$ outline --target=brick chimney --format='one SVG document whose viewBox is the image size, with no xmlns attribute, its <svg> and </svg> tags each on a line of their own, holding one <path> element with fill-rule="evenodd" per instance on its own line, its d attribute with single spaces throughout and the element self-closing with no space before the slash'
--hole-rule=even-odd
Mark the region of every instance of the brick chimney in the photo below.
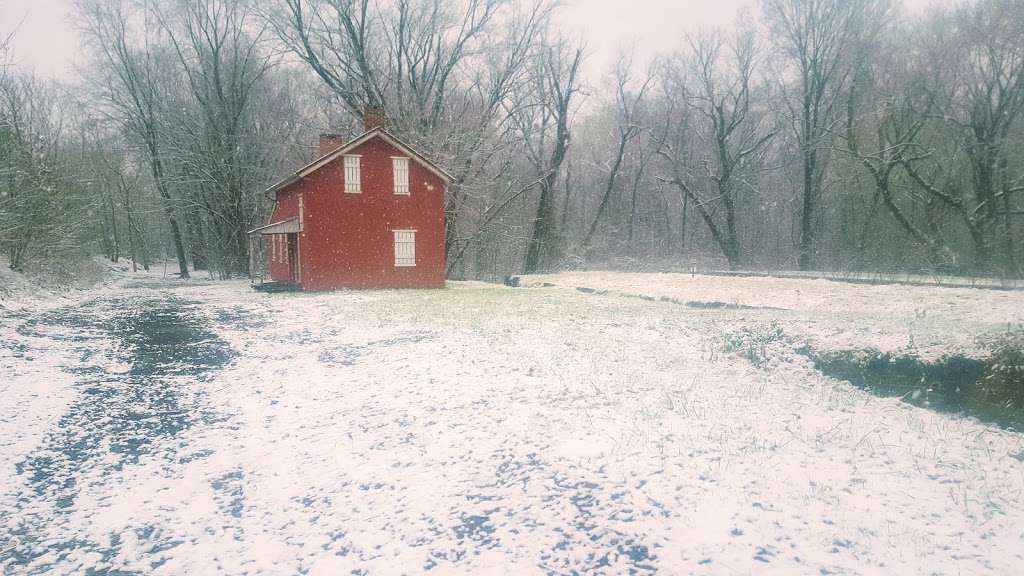
<svg viewBox="0 0 1024 576">
<path fill-rule="evenodd" d="M 377 127 L 386 128 L 388 123 L 386 112 L 383 107 L 368 107 L 364 110 L 363 119 L 364 129 L 368 131 Z"/>
<path fill-rule="evenodd" d="M 323 133 L 319 135 L 319 153 L 321 157 L 343 146 L 345 142 L 344 137 L 338 134 Z"/>
</svg>

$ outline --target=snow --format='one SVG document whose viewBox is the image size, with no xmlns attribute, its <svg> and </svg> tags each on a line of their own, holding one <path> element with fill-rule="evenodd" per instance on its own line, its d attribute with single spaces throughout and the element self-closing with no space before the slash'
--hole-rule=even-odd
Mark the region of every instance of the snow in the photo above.
<svg viewBox="0 0 1024 576">
<path fill-rule="evenodd" d="M 75 397 L 74 378 L 67 370 L 80 362 L 80 355 L 60 341 L 74 337 L 74 329 L 48 327 L 42 335 L 34 329 L 26 330 L 22 322 L 31 317 L 66 306 L 72 306 L 107 290 L 117 290 L 124 284 L 130 265 L 127 261 L 116 265 L 98 257 L 84 265 L 97 282 L 91 285 L 41 285 L 22 274 L 10 270 L 6 260 L 0 257 L 0 398 L 4 399 L 6 407 L 0 414 L 0 470 L 10 471 L 18 460 L 29 452 L 54 425 Z M 0 505 L 9 506 L 4 498 L 9 494 L 5 491 L 0 496 Z M 105 279 L 96 270 L 104 270 L 109 274 Z M 152 279 L 159 277 L 154 273 L 145 275 Z M 117 367 L 110 365 L 108 371 L 116 371 Z"/>
<path fill-rule="evenodd" d="M 173 384 L 201 392 L 202 404 L 218 415 L 160 440 L 136 462 L 113 468 L 116 453 L 77 470 L 78 496 L 70 508 L 59 508 L 54 495 L 31 496 L 28 480 L 11 466 L 27 457 L 40 434 L 0 445 L 4 496 L 0 525 L 39 530 L 39 547 L 70 541 L 99 543 L 37 558 L 28 572 L 73 573 L 91 568 L 156 573 L 460 574 L 583 573 L 935 573 L 1014 573 L 1024 560 L 1024 447 L 1024 435 L 880 398 L 822 376 L 797 356 L 779 355 L 763 369 L 721 350 L 721 335 L 739 325 L 777 320 L 787 334 L 838 349 L 849 346 L 906 347 L 908 337 L 930 354 L 977 350 L 977 335 L 1023 321 L 1022 293 L 930 288 L 847 285 L 825 281 L 592 273 L 523 278 L 549 288 L 517 289 L 467 282 L 439 291 L 350 291 L 267 295 L 252 292 L 244 282 L 170 282 L 128 278 L 91 294 L 104 299 L 143 292 L 199 302 L 207 326 L 239 355 L 208 379 L 177 378 Z M 75 389 L 61 365 L 74 366 L 69 343 L 47 338 L 25 344 L 47 359 L 40 370 L 5 355 L 0 378 L 37 391 Z M 66 403 L 26 394 L 19 409 L 38 421 L 28 428 L 46 431 Z M 684 306 L 686 301 L 716 301 L 786 309 L 700 310 Z M 119 369 L 114 348 L 99 347 L 113 373 Z M 4 316 L 4 337 L 23 338 L 8 328 L 24 316 Z M 577 285 L 609 292 L 579 293 Z"/>
<path fill-rule="evenodd" d="M 61 367 L 74 365 L 75 359 L 71 354 L 49 338 L 18 333 L 19 322 L 31 314 L 53 309 L 70 301 L 66 298 L 38 288 L 20 274 L 10 270 L 5 261 L 0 260 L 0 398 L 4 398 L 4 408 L 0 413 L 0 470 L 9 471 L 13 469 L 16 461 L 31 450 L 54 424 L 74 396 L 72 375 L 64 371 Z M 0 506 L 7 508 L 8 504 L 5 491 L 0 496 Z"/>
<path fill-rule="evenodd" d="M 856 284 L 833 280 L 761 277 L 727 277 L 681 274 L 639 274 L 604 272 L 579 272 L 554 275 L 522 276 L 523 285 L 538 286 L 552 284 L 561 289 L 587 288 L 609 292 L 611 296 L 666 298 L 682 304 L 689 302 L 716 302 L 765 309 L 743 309 L 724 315 L 724 323 L 779 322 L 786 334 L 805 342 L 818 351 L 832 351 L 873 349 L 883 352 L 907 353 L 925 359 L 957 354 L 981 358 L 988 351 L 980 336 L 1024 327 L 1024 290 L 1001 290 L 885 284 Z"/>
</svg>

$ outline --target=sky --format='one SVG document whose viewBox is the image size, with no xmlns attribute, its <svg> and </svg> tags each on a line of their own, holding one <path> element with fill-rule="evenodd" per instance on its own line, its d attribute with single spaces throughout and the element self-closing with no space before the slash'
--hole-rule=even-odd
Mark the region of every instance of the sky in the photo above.
<svg viewBox="0 0 1024 576">
<path fill-rule="evenodd" d="M 631 49 L 635 51 L 637 60 L 646 61 L 655 53 L 666 51 L 680 45 L 682 35 L 688 30 L 709 26 L 730 26 L 741 7 L 756 11 L 756 4 L 748 0 L 567 0 L 559 16 L 566 30 L 577 32 L 584 37 L 587 47 L 587 74 L 592 77 L 608 70 L 620 52 Z"/>
<path fill-rule="evenodd" d="M 78 51 L 78 37 L 69 18 L 72 6 L 72 0 L 0 0 L 0 34 L 6 36 L 15 30 L 15 35 L 11 46 L 15 63 L 30 66 L 43 76 L 58 78 L 71 72 L 70 65 Z"/>
<path fill-rule="evenodd" d="M 745 6 L 756 14 L 756 3 L 751 0 L 564 0 L 559 16 L 560 26 L 568 32 L 582 34 L 588 46 L 588 75 L 593 76 L 607 69 L 621 49 L 635 44 L 638 59 L 645 60 L 652 54 L 678 45 L 681 35 L 687 30 L 703 26 L 728 26 L 734 21 L 737 10 Z M 0 33 L 7 34 L 17 29 L 12 48 L 15 62 L 33 67 L 41 75 L 56 78 L 72 73 L 75 59 L 80 52 L 77 34 L 71 18 L 73 0 L 0 0 Z M 912 10 L 924 5 L 930 0 L 902 0 Z"/>
</svg>

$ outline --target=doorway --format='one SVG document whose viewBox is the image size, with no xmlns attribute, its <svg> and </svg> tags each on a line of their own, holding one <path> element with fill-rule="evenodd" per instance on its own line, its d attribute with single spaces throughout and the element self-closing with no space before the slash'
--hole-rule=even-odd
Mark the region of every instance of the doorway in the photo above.
<svg viewBox="0 0 1024 576">
<path fill-rule="evenodd" d="M 286 235 L 287 260 L 289 268 L 289 282 L 295 284 L 299 284 L 298 250 L 297 246 L 298 240 L 298 234 L 294 233 L 290 233 Z"/>
</svg>

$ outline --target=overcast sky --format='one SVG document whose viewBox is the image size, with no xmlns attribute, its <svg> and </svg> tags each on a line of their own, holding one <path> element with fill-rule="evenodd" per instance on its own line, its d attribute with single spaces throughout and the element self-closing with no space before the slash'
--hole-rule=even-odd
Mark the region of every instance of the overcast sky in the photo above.
<svg viewBox="0 0 1024 576">
<path fill-rule="evenodd" d="M 730 26 L 738 9 L 748 5 L 756 14 L 756 3 L 749 0 L 565 0 L 559 18 L 565 29 L 582 33 L 587 42 L 589 55 L 588 74 L 592 76 L 605 69 L 619 49 L 635 43 L 639 58 L 644 61 L 651 54 L 677 45 L 681 34 L 688 29 L 709 25 Z M 15 61 L 34 67 L 42 75 L 57 77 L 70 73 L 72 63 L 79 52 L 75 28 L 70 20 L 72 0 L 0 0 L 0 32 L 6 34 L 18 27 L 13 47 Z M 930 0 L 904 0 L 914 10 Z"/>
</svg>

